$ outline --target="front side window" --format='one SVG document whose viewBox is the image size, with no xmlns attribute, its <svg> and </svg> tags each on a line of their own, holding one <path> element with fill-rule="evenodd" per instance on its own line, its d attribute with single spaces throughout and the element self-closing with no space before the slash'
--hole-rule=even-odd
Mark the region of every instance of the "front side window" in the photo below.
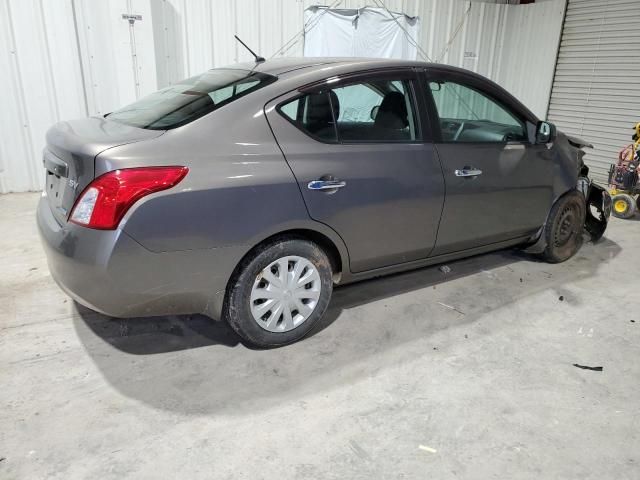
<svg viewBox="0 0 640 480">
<path fill-rule="evenodd" d="M 309 134 L 323 141 L 353 143 L 386 142 L 411 142 L 419 139 L 419 135 L 409 81 L 405 80 L 373 80 L 341 86 L 316 93 L 306 94 L 280 106 L 279 111 L 299 128 Z"/>
<path fill-rule="evenodd" d="M 495 143 L 527 140 L 526 130 L 523 122 L 507 109 L 480 91 L 455 82 L 434 80 L 429 82 L 430 91 L 434 101 L 439 118 L 443 142 L 472 142 Z"/>
<path fill-rule="evenodd" d="M 259 72 L 231 69 L 215 69 L 182 81 L 178 84 L 168 87 L 143 98 L 123 108 L 110 113 L 108 118 L 115 121 L 136 127 L 155 130 L 164 130 L 178 127 L 190 122 L 219 108 L 276 80 L 276 77 Z"/>
</svg>

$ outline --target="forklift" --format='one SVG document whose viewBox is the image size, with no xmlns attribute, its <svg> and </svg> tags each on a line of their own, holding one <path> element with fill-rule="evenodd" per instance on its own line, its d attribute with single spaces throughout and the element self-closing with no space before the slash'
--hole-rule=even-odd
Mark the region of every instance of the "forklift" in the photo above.
<svg viewBox="0 0 640 480">
<path fill-rule="evenodd" d="M 612 212 L 615 217 L 626 219 L 633 217 L 637 211 L 640 211 L 640 188 L 638 167 L 640 163 L 640 122 L 633 128 L 634 132 L 632 139 L 634 143 L 627 146 L 620 151 L 618 162 L 610 167 L 608 180 L 610 191 L 612 198 Z"/>
</svg>

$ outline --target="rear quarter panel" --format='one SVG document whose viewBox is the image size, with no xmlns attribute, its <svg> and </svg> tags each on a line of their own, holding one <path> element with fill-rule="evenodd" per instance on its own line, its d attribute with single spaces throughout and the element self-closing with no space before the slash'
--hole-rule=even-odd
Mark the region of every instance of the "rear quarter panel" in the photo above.
<svg viewBox="0 0 640 480">
<path fill-rule="evenodd" d="M 211 114 L 150 141 L 113 148 L 97 156 L 96 175 L 119 168 L 159 165 L 183 165 L 189 167 L 189 173 L 181 183 L 174 188 L 146 197 L 129 211 L 120 227 L 137 241 L 150 250 L 157 252 L 214 248 L 235 245 L 249 245 L 272 230 L 309 220 L 297 184 L 276 143 L 260 108 L 249 102 L 239 102 L 230 104 Z"/>
</svg>

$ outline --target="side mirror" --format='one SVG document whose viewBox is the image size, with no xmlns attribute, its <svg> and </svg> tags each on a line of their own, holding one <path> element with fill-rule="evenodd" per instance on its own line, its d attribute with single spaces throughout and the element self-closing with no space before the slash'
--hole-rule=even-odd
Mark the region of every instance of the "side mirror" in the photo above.
<svg viewBox="0 0 640 480">
<path fill-rule="evenodd" d="M 371 110 L 370 114 L 370 118 L 375 121 L 376 118 L 379 110 L 380 106 L 374 106 Z"/>
<path fill-rule="evenodd" d="M 556 129 L 555 125 L 549 122 L 539 121 L 536 127 L 536 143 L 540 144 L 544 144 L 552 142 L 556 137 Z"/>
</svg>

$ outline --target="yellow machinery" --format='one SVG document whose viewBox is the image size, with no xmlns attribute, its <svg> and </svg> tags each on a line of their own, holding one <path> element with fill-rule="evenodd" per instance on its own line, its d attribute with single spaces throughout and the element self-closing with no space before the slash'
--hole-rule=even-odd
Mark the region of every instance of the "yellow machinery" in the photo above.
<svg viewBox="0 0 640 480">
<path fill-rule="evenodd" d="M 612 198 L 612 211 L 613 215 L 619 218 L 632 218 L 636 212 L 640 210 L 640 185 L 638 181 L 638 168 L 640 161 L 640 122 L 635 125 L 634 130 L 633 138 L 634 143 L 627 146 L 621 150 L 617 164 L 612 164 L 609 173 L 609 185 Z"/>
</svg>

